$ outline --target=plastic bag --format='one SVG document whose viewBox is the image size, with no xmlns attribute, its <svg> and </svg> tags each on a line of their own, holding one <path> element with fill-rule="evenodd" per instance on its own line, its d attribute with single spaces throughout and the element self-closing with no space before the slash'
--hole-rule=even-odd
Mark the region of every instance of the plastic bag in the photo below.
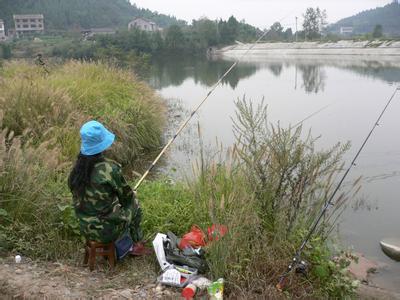
<svg viewBox="0 0 400 300">
<path fill-rule="evenodd" d="M 206 236 L 202 230 L 197 225 L 193 225 L 190 232 L 185 234 L 181 239 L 178 246 L 182 250 L 190 246 L 194 248 L 203 247 L 206 245 Z"/>
<path fill-rule="evenodd" d="M 228 232 L 228 230 L 227 226 L 223 225 L 219 225 L 213 224 L 210 228 L 209 226 L 207 230 L 208 232 L 208 241 L 217 241 L 222 237 Z"/>
<path fill-rule="evenodd" d="M 181 266 L 186 266 L 197 269 L 200 273 L 204 273 L 208 267 L 204 256 L 205 252 L 200 248 L 199 251 L 185 251 L 189 248 L 194 249 L 190 246 L 187 246 L 184 251 L 180 250 L 177 244 L 178 238 L 171 232 L 167 232 L 168 242 L 164 244 L 164 249 L 165 253 L 166 261 L 171 264 Z"/>
</svg>

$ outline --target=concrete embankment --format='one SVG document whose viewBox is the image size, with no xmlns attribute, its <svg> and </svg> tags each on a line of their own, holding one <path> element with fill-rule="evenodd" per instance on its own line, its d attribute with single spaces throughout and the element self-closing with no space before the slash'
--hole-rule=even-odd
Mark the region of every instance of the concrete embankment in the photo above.
<svg viewBox="0 0 400 300">
<path fill-rule="evenodd" d="M 308 42 L 294 43 L 257 43 L 246 56 L 291 58 L 292 57 L 328 56 L 332 57 L 343 56 L 361 56 L 366 59 L 379 59 L 383 57 L 392 60 L 400 60 L 400 41 L 362 41 L 358 42 L 350 41 L 341 41 L 333 43 Z M 238 58 L 245 54 L 251 46 L 250 44 L 240 44 L 236 45 L 228 46 L 217 51 L 215 54 L 219 56 L 234 58 Z"/>
</svg>

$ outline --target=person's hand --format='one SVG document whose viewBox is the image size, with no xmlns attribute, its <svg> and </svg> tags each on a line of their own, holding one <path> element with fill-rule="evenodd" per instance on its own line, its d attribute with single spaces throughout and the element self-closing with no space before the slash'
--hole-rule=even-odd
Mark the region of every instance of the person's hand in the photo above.
<svg viewBox="0 0 400 300">
<path fill-rule="evenodd" d="M 133 190 L 133 195 L 134 193 L 135 198 L 137 198 L 137 191 L 135 190 Z"/>
</svg>

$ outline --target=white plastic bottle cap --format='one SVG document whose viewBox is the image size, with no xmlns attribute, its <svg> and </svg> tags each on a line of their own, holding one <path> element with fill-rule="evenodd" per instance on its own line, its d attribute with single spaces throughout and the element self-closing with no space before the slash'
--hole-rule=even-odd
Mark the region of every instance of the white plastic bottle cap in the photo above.
<svg viewBox="0 0 400 300">
<path fill-rule="evenodd" d="M 21 263 L 22 258 L 21 257 L 20 255 L 16 255 L 15 257 L 15 261 L 17 264 Z"/>
</svg>

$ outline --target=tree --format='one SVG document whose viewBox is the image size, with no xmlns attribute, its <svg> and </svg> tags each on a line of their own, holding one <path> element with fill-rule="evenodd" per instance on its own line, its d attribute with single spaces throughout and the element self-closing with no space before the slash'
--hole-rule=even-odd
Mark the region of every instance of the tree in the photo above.
<svg viewBox="0 0 400 300">
<path fill-rule="evenodd" d="M 185 25 L 186 21 L 178 20 L 174 17 L 161 14 L 145 9 L 139 8 L 127 0 L 32 0 L 0 0 L 0 19 L 5 20 L 6 26 L 12 28 L 14 23 L 12 17 L 13 14 L 19 14 L 42 13 L 45 17 L 46 29 L 55 30 L 67 30 L 79 27 L 85 28 L 108 27 L 112 27 L 127 28 L 127 24 L 135 17 L 140 16 L 155 22 L 161 27 L 166 28 L 171 25 Z"/>
<path fill-rule="evenodd" d="M 234 16 L 231 16 L 228 20 L 227 22 L 221 20 L 218 25 L 219 28 L 220 38 L 221 43 L 226 44 L 230 44 L 234 42 L 237 39 L 239 31 L 239 23 Z"/>
<path fill-rule="evenodd" d="M 164 46 L 164 41 L 161 35 L 160 31 L 158 31 L 151 35 L 151 47 L 153 52 L 156 52 L 162 50 Z"/>
<path fill-rule="evenodd" d="M 279 23 L 281 22 L 276 22 L 271 26 L 270 30 L 275 32 L 280 33 L 283 31 L 283 28 L 281 24 Z"/>
<path fill-rule="evenodd" d="M 318 7 L 316 9 L 312 8 L 307 8 L 306 12 L 303 16 L 304 18 L 303 27 L 303 31 L 304 29 L 306 39 L 314 39 L 319 37 L 322 31 L 326 25 L 326 18 L 327 18 L 325 9 L 321 11 Z"/>
<path fill-rule="evenodd" d="M 374 29 L 372 34 L 373 38 L 381 38 L 383 35 L 383 28 L 381 24 L 377 24 Z"/>
<path fill-rule="evenodd" d="M 185 40 L 184 35 L 179 25 L 173 25 L 168 28 L 166 35 L 165 42 L 167 49 L 172 50 L 176 50 L 183 49 L 185 45 Z"/>
<path fill-rule="evenodd" d="M 238 40 L 240 40 L 242 42 L 252 42 L 257 39 L 259 30 L 255 27 L 244 22 L 246 21 L 242 20 L 239 25 L 239 29 Z"/>
<path fill-rule="evenodd" d="M 293 37 L 293 33 L 291 28 L 288 28 L 284 33 L 284 39 L 287 41 L 291 41 Z"/>
<path fill-rule="evenodd" d="M 327 15 L 326 10 L 320 10 L 317 6 L 316 11 L 318 17 L 319 25 L 319 33 L 322 33 L 326 28 L 327 24 L 328 24 L 326 20 L 327 20 Z"/>
<path fill-rule="evenodd" d="M 218 43 L 218 34 L 217 25 L 215 22 L 208 19 L 204 18 L 197 21 L 193 21 L 193 28 L 198 39 L 198 41 L 200 45 L 200 47 L 205 48 L 211 46 L 217 45 Z"/>
<path fill-rule="evenodd" d="M 229 30 L 231 34 L 234 39 L 237 37 L 239 30 L 239 23 L 235 17 L 233 16 L 231 16 L 228 20 L 227 25 Z"/>
<path fill-rule="evenodd" d="M 270 27 L 270 31 L 268 35 L 269 36 L 271 40 L 280 40 L 283 36 L 283 29 L 282 25 L 278 22 L 276 22 Z"/>
</svg>

